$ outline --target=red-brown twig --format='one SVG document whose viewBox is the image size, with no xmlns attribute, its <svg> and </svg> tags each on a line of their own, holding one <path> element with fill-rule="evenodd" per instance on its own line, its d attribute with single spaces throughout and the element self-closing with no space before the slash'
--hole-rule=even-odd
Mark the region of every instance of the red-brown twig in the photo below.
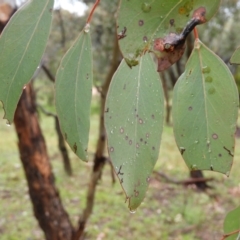
<svg viewBox="0 0 240 240">
<path fill-rule="evenodd" d="M 235 234 L 240 232 L 240 229 L 239 229 L 237 230 L 236 230 L 230 233 L 223 235 L 223 236 L 221 240 L 224 240 L 229 237 Z"/>
<path fill-rule="evenodd" d="M 92 16 L 97 6 L 100 2 L 100 0 L 96 0 L 96 1 L 89 15 L 87 20 L 87 24 L 89 24 L 91 21 Z"/>
<path fill-rule="evenodd" d="M 196 26 L 194 29 L 194 35 L 195 39 L 198 39 L 199 37 L 198 32 Z"/>
</svg>

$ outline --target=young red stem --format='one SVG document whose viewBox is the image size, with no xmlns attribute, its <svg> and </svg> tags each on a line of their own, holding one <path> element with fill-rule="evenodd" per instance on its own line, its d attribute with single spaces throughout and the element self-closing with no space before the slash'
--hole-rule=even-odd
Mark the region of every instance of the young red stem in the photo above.
<svg viewBox="0 0 240 240">
<path fill-rule="evenodd" d="M 220 240 L 224 240 L 233 235 L 240 232 L 240 228 L 239 230 L 234 231 L 230 233 L 223 235 L 222 239 Z"/>
<path fill-rule="evenodd" d="M 197 28 L 195 26 L 194 31 L 194 35 L 195 39 L 198 39 L 199 38 Z"/>
<path fill-rule="evenodd" d="M 87 24 L 89 24 L 91 21 L 92 16 L 97 6 L 100 2 L 100 0 L 96 0 L 96 1 L 89 15 L 87 20 Z"/>
</svg>

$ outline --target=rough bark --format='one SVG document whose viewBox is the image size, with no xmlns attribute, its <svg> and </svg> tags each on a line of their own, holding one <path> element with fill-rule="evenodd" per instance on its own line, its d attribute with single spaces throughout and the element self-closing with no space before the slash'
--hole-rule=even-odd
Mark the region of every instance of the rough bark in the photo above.
<svg viewBox="0 0 240 240">
<path fill-rule="evenodd" d="M 62 205 L 59 194 L 54 182 L 54 178 L 46 149 L 45 141 L 40 128 L 36 112 L 35 97 L 31 84 L 28 84 L 25 89 L 19 102 L 15 114 L 14 122 L 19 141 L 18 145 L 20 154 L 20 158 L 24 169 L 29 189 L 30 196 L 33 206 L 34 213 L 44 233 L 47 240 L 71 240 L 73 233 L 73 228 L 69 219 L 69 217 Z"/>
</svg>

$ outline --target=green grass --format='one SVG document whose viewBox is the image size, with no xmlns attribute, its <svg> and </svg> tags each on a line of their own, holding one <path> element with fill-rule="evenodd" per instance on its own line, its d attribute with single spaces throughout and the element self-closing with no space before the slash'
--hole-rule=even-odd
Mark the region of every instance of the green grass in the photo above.
<svg viewBox="0 0 240 240">
<path fill-rule="evenodd" d="M 113 240 L 130 240 L 134 239 L 165 240 L 219 240 L 222 234 L 222 225 L 226 213 L 238 205 L 240 196 L 239 178 L 240 156 L 240 139 L 237 139 L 234 165 L 229 178 L 217 173 L 205 172 L 205 176 L 216 179 L 210 185 L 214 187 L 203 194 L 192 187 L 185 187 L 156 180 L 152 175 L 150 186 L 144 201 L 135 214 L 130 213 L 125 202 L 125 197 L 119 183 L 112 185 L 109 165 L 105 166 L 103 175 L 97 189 L 94 211 L 86 227 L 87 235 L 86 239 L 91 240 L 98 239 Z M 6 120 L 2 120 L 3 114 L 1 109 L 0 114 L 0 240 L 40 240 L 45 239 L 33 215 L 26 182 L 18 155 L 17 140 L 13 126 L 6 126 Z M 40 122 L 46 141 L 58 188 L 64 205 L 75 226 L 86 203 L 86 192 L 92 166 L 92 159 L 98 135 L 98 110 L 97 99 L 93 105 L 89 151 L 90 160 L 88 164 L 81 162 L 71 151 L 70 153 L 74 174 L 73 178 L 66 176 L 57 146 L 57 140 L 54 128 L 54 122 L 52 118 L 41 115 Z M 188 170 L 176 146 L 173 135 L 173 129 L 165 125 L 162 140 L 159 159 L 154 169 L 164 172 L 173 178 L 183 179 L 188 177 Z"/>
</svg>

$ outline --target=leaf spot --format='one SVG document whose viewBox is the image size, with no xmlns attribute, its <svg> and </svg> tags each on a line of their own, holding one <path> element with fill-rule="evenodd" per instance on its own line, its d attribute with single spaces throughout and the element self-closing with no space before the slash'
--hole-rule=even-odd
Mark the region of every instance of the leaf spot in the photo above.
<svg viewBox="0 0 240 240">
<path fill-rule="evenodd" d="M 189 111 L 192 111 L 193 109 L 192 105 L 191 107 L 190 105 L 188 108 Z"/>
<path fill-rule="evenodd" d="M 213 80 L 211 76 L 207 76 L 205 79 L 205 81 L 211 83 Z"/>
<path fill-rule="evenodd" d="M 120 33 L 119 32 L 117 36 L 118 40 L 119 40 L 126 37 L 127 28 L 125 26 L 122 31 Z"/>
<path fill-rule="evenodd" d="M 144 21 L 143 20 L 139 20 L 138 24 L 140 25 L 138 26 L 143 26 L 144 25 Z"/>
<path fill-rule="evenodd" d="M 218 140 L 218 136 L 215 132 L 213 135 L 212 133 L 212 138 L 216 140 L 217 138 Z"/>
<path fill-rule="evenodd" d="M 196 164 L 194 164 L 190 166 L 191 170 L 194 171 L 198 170 L 198 168 Z"/>
<path fill-rule="evenodd" d="M 202 68 L 202 72 L 205 73 L 210 73 L 211 70 L 209 66 L 205 66 L 203 67 Z"/>
<path fill-rule="evenodd" d="M 136 197 L 140 196 L 139 195 L 139 191 L 135 190 L 134 191 L 135 198 Z"/>
<path fill-rule="evenodd" d="M 214 94 L 215 92 L 215 88 L 213 87 L 211 87 L 208 91 L 209 94 Z"/>
<path fill-rule="evenodd" d="M 143 39 L 144 42 L 147 42 L 148 40 L 147 36 L 144 36 Z"/>
<path fill-rule="evenodd" d="M 143 124 L 143 120 L 141 119 L 139 119 L 139 123 L 142 124 Z"/>
<path fill-rule="evenodd" d="M 120 133 L 123 134 L 124 132 L 124 128 L 121 127 L 120 129 Z"/>
<path fill-rule="evenodd" d="M 129 140 L 129 145 L 132 145 L 132 140 Z"/>
<path fill-rule="evenodd" d="M 175 21 L 174 19 L 170 19 L 170 21 L 169 22 L 171 26 L 173 26 Z"/>
<path fill-rule="evenodd" d="M 73 147 L 74 153 L 78 152 L 77 151 L 77 147 L 76 142 Z"/>
<path fill-rule="evenodd" d="M 184 147 L 181 147 L 179 148 L 180 150 L 182 156 L 186 150 Z"/>
<path fill-rule="evenodd" d="M 150 12 L 151 10 L 151 5 L 148 3 L 143 3 L 141 7 L 142 11 L 146 13 Z"/>
<path fill-rule="evenodd" d="M 110 149 L 110 152 L 114 152 L 114 148 L 112 146 Z"/>
</svg>

